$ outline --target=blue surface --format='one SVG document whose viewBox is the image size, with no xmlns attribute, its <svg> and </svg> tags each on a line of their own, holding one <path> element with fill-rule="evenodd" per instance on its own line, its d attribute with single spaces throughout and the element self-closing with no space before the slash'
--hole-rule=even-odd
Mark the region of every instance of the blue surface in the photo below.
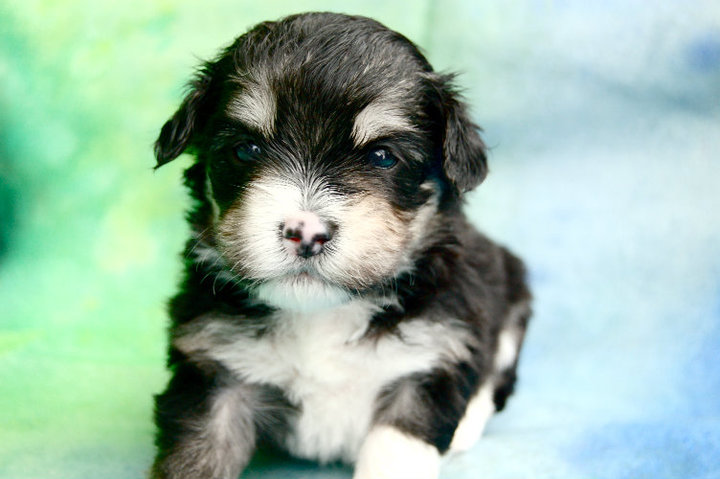
<svg viewBox="0 0 720 479">
<path fill-rule="evenodd" d="M 447 461 L 442 478 L 720 478 L 720 113 L 720 3 L 708 1 L 561 1 L 475 2 L 419 2 L 414 10 L 399 2 L 358 3 L 347 10 L 378 17 L 422 44 L 435 67 L 464 71 L 459 80 L 492 149 L 490 178 L 468 200 L 468 213 L 475 223 L 527 259 L 535 298 L 535 312 L 522 358 L 519 386 L 506 411 L 491 420 L 485 438 L 470 452 Z M 178 269 L 176 253 L 184 240 L 183 191 L 177 186 L 184 159 L 152 175 L 150 143 L 178 100 L 196 53 L 205 57 L 251 23 L 291 12 L 286 6 L 210 1 L 201 9 L 189 3 L 124 8 L 72 4 L 87 10 L 84 27 L 61 26 L 41 15 L 51 7 L 26 3 L 0 9 L 14 12 L 1 31 L 23 49 L 0 47 L 3 96 L 0 199 L 20 194 L 23 201 L 0 212 L 16 211 L 12 230 L 2 229 L 8 245 L 0 270 L 0 479 L 138 477 L 151 463 L 151 395 L 163 387 L 164 299 L 172 291 Z M 261 458 L 244 477 L 350 478 L 349 468 Z M 76 70 L 121 62 L 77 91 Z M 66 61 L 44 36 L 50 27 L 53 38 L 83 54 Z M 297 2 L 292 10 L 333 8 L 329 2 Z M 105 25 L 115 40 L 105 41 L 95 25 Z"/>
</svg>

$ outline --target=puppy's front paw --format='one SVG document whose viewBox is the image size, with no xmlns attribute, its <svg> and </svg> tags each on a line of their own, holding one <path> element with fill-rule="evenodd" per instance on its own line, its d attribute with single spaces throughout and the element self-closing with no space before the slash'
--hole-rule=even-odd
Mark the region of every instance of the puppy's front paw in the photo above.
<svg viewBox="0 0 720 479">
<path fill-rule="evenodd" d="M 354 479 L 437 479 L 440 465 L 440 456 L 438 451 L 434 446 L 403 432 L 391 426 L 381 425 L 373 428 L 367 436 L 359 454 L 355 469 Z"/>
</svg>

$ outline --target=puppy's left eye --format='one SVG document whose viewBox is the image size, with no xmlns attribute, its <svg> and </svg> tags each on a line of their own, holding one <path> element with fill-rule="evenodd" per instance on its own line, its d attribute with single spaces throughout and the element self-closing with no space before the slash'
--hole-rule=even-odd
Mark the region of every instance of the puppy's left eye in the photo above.
<svg viewBox="0 0 720 479">
<path fill-rule="evenodd" d="M 237 159 L 243 161 L 252 161 L 256 159 L 262 153 L 262 149 L 256 144 L 251 142 L 244 142 L 239 144 L 234 147 L 234 154 Z"/>
<path fill-rule="evenodd" d="M 367 157 L 370 163 L 377 168 L 386 169 L 392 168 L 394 166 L 398 163 L 398 159 L 386 148 L 374 148 L 368 152 Z"/>
</svg>

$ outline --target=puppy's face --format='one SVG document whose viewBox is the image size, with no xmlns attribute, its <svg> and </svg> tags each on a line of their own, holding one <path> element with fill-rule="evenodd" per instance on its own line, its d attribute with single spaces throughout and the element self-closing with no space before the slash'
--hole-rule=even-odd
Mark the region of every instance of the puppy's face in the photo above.
<svg viewBox="0 0 720 479">
<path fill-rule="evenodd" d="M 408 40 L 370 20 L 341 18 L 314 25 L 312 16 L 262 24 L 240 38 L 215 61 L 206 65 L 179 111 L 165 126 L 156 146 L 159 165 L 171 160 L 188 147 L 193 147 L 204 181 L 195 181 L 195 196 L 206 205 L 207 216 L 195 227 L 222 267 L 239 280 L 246 282 L 259 298 L 275 306 L 293 309 L 334 305 L 348 300 L 352 295 L 383 284 L 410 268 L 446 209 L 456 203 L 461 193 L 479 183 L 486 172 L 482 141 L 443 77 L 436 75 L 416 48 Z"/>
</svg>

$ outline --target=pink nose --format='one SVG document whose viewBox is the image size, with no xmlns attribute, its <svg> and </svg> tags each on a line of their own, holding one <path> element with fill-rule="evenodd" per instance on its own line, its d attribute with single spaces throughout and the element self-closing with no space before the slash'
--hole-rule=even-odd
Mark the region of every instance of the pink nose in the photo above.
<svg viewBox="0 0 720 479">
<path fill-rule="evenodd" d="M 309 258 L 319 254 L 323 251 L 324 245 L 330 241 L 336 228 L 333 224 L 324 221 L 314 213 L 302 211 L 287 217 L 281 226 L 281 230 L 284 244 L 291 252 L 303 258 Z"/>
</svg>

